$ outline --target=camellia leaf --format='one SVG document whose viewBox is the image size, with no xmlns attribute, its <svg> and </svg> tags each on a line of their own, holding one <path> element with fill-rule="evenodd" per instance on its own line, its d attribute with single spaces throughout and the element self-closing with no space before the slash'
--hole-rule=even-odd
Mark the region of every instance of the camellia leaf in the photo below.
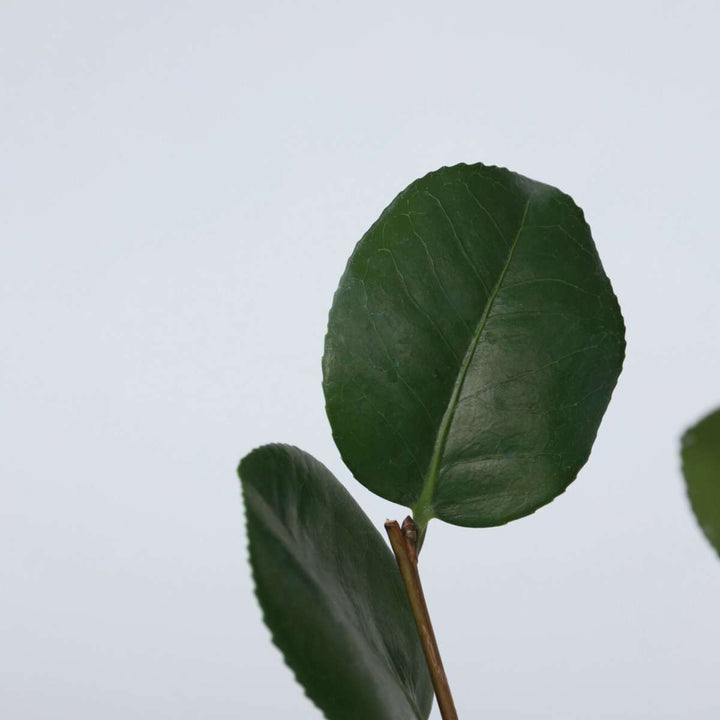
<svg viewBox="0 0 720 720">
<path fill-rule="evenodd" d="M 251 564 L 259 601 L 275 642 L 309 696 L 330 720 L 425 720 L 430 714 L 433 692 L 417 631 L 393 556 L 383 539 L 350 495 L 321 463 L 295 447 L 269 444 L 252 452 L 241 461 L 239 469 L 246 510 Z"/>
<path fill-rule="evenodd" d="M 421 529 L 431 517 L 466 526 L 493 526 L 529 514 L 564 491 L 586 461 L 622 366 L 625 348 L 623 319 L 581 210 L 561 191 L 503 169 L 478 165 L 443 168 L 416 181 L 399 194 L 359 242 L 342 277 L 330 313 L 323 363 L 325 399 L 334 438 L 346 463 L 360 482 L 382 497 L 411 507 Z"/>
<path fill-rule="evenodd" d="M 699 524 L 707 538 L 720 555 L 720 408 L 706 417 L 686 432 L 682 439 L 682 466 L 691 505 Z"/>
</svg>

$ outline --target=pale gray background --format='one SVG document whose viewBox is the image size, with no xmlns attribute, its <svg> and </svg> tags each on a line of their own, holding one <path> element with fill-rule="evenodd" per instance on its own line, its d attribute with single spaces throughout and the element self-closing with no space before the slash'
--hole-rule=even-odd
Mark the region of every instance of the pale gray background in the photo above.
<svg viewBox="0 0 720 720">
<path fill-rule="evenodd" d="M 535 515 L 496 530 L 470 531 L 432 522 L 422 563 L 427 593 L 461 717 L 524 720 L 716 719 L 719 713 L 720 563 L 697 529 L 686 502 L 677 455 L 679 433 L 720 400 L 718 319 L 720 259 L 718 37 L 720 6 L 717 2 L 361 2 L 3 2 L 0 6 L 0 201 L 1 265 L 0 715 L 8 720 L 319 718 L 271 645 L 252 592 L 235 465 L 240 456 L 265 441 L 291 441 L 316 455 L 336 473 L 377 523 L 404 513 L 356 484 L 340 462 L 324 414 L 319 360 L 331 296 L 354 244 L 393 196 L 419 174 L 460 161 L 500 164 L 569 191 L 584 208 L 628 324 L 628 360 L 588 465 L 567 493 Z"/>
</svg>

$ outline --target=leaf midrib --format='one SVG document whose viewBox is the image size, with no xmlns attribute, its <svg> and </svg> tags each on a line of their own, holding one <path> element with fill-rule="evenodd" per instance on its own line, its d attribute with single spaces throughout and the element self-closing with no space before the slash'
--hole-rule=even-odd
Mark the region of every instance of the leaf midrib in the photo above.
<svg viewBox="0 0 720 720">
<path fill-rule="evenodd" d="M 508 270 L 512 262 L 515 250 L 524 227 L 531 199 L 527 198 L 520 224 L 509 250 L 507 258 L 496 283 L 488 299 L 471 341 L 465 354 L 436 438 L 427 475 L 416 504 L 413 509 L 413 518 L 423 533 L 427 523 L 433 516 L 433 501 L 441 464 L 450 430 L 463 386 L 476 349 Z"/>
</svg>

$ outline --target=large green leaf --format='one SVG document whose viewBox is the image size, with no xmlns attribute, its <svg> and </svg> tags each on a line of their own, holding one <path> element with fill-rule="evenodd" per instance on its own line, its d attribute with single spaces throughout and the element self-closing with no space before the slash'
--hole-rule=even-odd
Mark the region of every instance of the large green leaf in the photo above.
<svg viewBox="0 0 720 720">
<path fill-rule="evenodd" d="M 682 439 L 682 461 L 689 499 L 699 524 L 707 538 L 720 555 L 720 408 L 706 417 L 686 432 Z"/>
<path fill-rule="evenodd" d="M 309 696 L 330 720 L 423 720 L 429 716 L 433 692 L 419 639 L 392 553 L 356 502 L 322 464 L 297 448 L 283 445 L 268 445 L 255 450 L 243 459 L 239 468 L 246 510 L 250 555 L 258 599 L 275 642 Z"/>
<path fill-rule="evenodd" d="M 478 165 L 443 168 L 416 181 L 399 194 L 359 242 L 342 277 L 330 313 L 323 365 L 327 413 L 342 457 L 360 483 L 385 498 L 414 508 L 416 521 L 423 526 L 431 516 L 465 526 L 493 526 L 526 515 L 562 493 L 586 461 L 622 365 L 625 347 L 623 319 L 581 210 L 561 191 L 503 169 Z"/>
</svg>

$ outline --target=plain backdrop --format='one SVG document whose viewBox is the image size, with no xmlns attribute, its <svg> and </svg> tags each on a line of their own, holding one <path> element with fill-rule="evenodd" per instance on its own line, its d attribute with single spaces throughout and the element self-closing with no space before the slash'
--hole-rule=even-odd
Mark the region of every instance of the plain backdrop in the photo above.
<svg viewBox="0 0 720 720">
<path fill-rule="evenodd" d="M 406 513 L 357 485 L 340 461 L 324 414 L 320 360 L 331 297 L 354 244 L 396 194 L 420 174 L 460 161 L 502 165 L 568 191 L 583 208 L 627 320 L 626 365 L 588 464 L 566 494 L 532 516 L 497 529 L 472 531 L 432 522 L 421 562 L 426 592 L 461 717 L 500 720 L 715 720 L 719 715 L 720 563 L 693 520 L 679 470 L 678 439 L 684 428 L 720 402 L 720 287 L 719 6 L 718 2 L 255 2 L 100 2 L 4 0 L 0 6 L 1 469 L 0 480 L 0 714 L 9 720 L 320 718 L 271 644 L 253 594 L 235 464 L 252 447 L 275 440 L 297 444 L 327 464 L 378 524 Z"/>
</svg>

